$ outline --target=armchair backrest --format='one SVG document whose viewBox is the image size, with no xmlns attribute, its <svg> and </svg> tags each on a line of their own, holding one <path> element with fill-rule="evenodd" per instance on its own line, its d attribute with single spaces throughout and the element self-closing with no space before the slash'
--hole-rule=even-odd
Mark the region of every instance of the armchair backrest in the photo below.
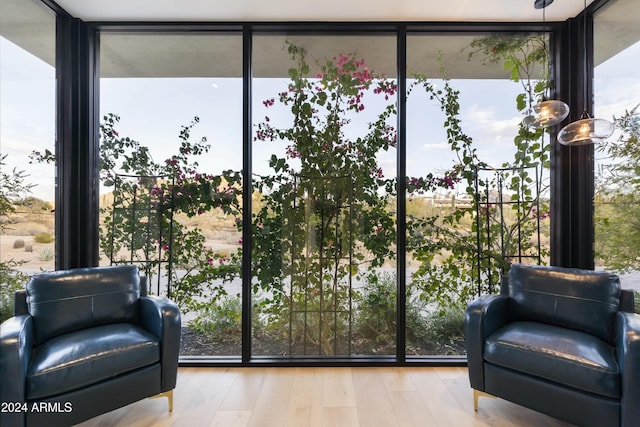
<svg viewBox="0 0 640 427">
<path fill-rule="evenodd" d="M 121 322 L 138 323 L 139 315 L 138 301 L 141 293 L 140 280 L 137 266 L 122 265 L 118 266 L 82 268 L 35 274 L 28 282 L 26 288 L 28 311 L 34 319 L 35 344 L 40 344 L 51 338 L 61 334 L 103 324 Z"/>
<path fill-rule="evenodd" d="M 621 288 L 618 276 L 610 273 L 568 268 L 512 264 L 509 274 L 510 319 L 542 322 L 586 332 L 602 339 L 612 345 L 614 338 L 615 313 L 619 310 Z"/>
</svg>

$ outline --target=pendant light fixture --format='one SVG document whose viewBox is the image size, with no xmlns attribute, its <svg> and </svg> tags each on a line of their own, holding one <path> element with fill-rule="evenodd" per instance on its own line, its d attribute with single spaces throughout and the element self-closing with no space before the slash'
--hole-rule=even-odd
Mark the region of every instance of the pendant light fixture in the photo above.
<svg viewBox="0 0 640 427">
<path fill-rule="evenodd" d="M 592 118 L 587 111 L 587 87 L 586 83 L 587 75 L 586 44 L 586 31 L 587 27 L 586 4 L 586 0 L 584 0 L 583 21 L 583 47 L 585 50 L 585 57 L 583 60 L 584 68 L 583 73 L 585 81 L 583 85 L 584 89 L 584 94 L 583 98 L 584 108 L 580 120 L 571 123 L 563 128 L 558 134 L 558 142 L 567 146 L 573 146 L 586 145 L 600 142 L 613 134 L 614 130 L 614 125 L 610 121 L 603 119 Z"/>
<path fill-rule="evenodd" d="M 557 124 L 563 121 L 569 115 L 569 108 L 567 104 L 558 100 L 548 100 L 543 95 L 543 100 L 532 106 L 527 116 L 523 119 L 523 123 L 526 127 L 533 128 L 546 128 Z M 553 2 L 553 0 L 534 0 L 534 9 L 542 9 L 543 13 L 543 46 L 545 58 L 545 66 L 549 68 L 546 40 L 546 19 L 545 8 Z"/>
</svg>

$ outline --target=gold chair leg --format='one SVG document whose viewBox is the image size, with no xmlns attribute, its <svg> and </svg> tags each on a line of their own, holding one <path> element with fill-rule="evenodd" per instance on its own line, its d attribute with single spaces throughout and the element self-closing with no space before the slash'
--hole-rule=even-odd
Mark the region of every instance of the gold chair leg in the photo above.
<svg viewBox="0 0 640 427">
<path fill-rule="evenodd" d="M 478 412 L 478 398 L 482 396 L 483 397 L 487 397 L 494 398 L 496 397 L 485 392 L 474 389 L 473 389 L 474 409 L 474 411 Z"/>
<path fill-rule="evenodd" d="M 173 389 L 150 397 L 152 399 L 158 398 L 167 397 L 168 400 L 169 412 L 173 412 Z"/>
</svg>

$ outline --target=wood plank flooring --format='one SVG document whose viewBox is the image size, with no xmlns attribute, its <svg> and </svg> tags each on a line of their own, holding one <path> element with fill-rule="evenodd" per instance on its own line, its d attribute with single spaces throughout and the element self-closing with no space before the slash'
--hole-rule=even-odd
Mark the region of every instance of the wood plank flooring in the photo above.
<svg viewBox="0 0 640 427">
<path fill-rule="evenodd" d="M 557 427 L 570 425 L 500 399 L 480 397 L 478 413 L 473 411 L 472 391 L 469 386 L 466 368 L 399 367 L 301 368 L 250 367 L 246 368 L 179 368 L 177 387 L 174 392 L 174 410 L 169 414 L 167 399 L 147 399 L 81 423 L 82 427 L 157 427 L 173 426 L 196 427 L 342 427 L 478 426 Z"/>
</svg>

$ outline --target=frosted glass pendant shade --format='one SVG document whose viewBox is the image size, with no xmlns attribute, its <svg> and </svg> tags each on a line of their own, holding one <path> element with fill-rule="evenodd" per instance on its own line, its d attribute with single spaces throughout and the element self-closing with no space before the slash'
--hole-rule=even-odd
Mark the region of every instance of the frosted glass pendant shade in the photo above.
<svg viewBox="0 0 640 427">
<path fill-rule="evenodd" d="M 569 108 L 567 104 L 558 100 L 545 100 L 533 106 L 533 114 L 526 116 L 523 120 L 524 125 L 530 128 L 546 128 L 557 124 L 563 121 L 569 114 Z"/>
<path fill-rule="evenodd" d="M 606 120 L 587 117 L 569 124 L 562 129 L 558 135 L 558 142 L 564 145 L 571 146 L 585 145 L 590 144 L 597 143 L 607 138 L 613 134 L 614 130 L 614 124 Z"/>
</svg>

